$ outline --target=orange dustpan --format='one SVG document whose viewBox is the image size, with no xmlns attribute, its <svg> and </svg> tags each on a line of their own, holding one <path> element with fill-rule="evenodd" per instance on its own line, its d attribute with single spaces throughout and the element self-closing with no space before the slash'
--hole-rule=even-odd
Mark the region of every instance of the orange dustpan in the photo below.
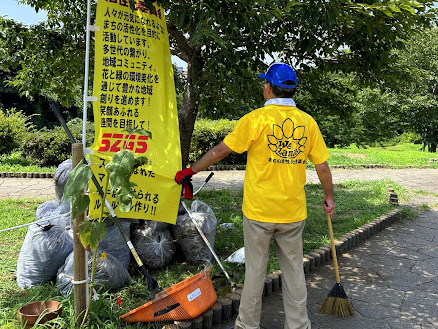
<svg viewBox="0 0 438 329">
<path fill-rule="evenodd" d="M 210 308 L 217 300 L 217 296 L 209 276 L 210 269 L 199 273 L 164 290 L 156 295 L 155 299 L 125 314 L 120 317 L 122 321 L 131 323 L 142 322 L 179 321 L 192 319 L 198 316 Z"/>
</svg>

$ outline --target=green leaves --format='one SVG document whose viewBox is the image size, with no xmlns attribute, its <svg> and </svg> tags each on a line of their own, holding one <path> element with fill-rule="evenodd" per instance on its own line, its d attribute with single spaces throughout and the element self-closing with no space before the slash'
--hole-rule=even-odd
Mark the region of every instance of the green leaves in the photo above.
<svg viewBox="0 0 438 329">
<path fill-rule="evenodd" d="M 88 206 L 90 201 L 89 196 L 81 193 L 87 185 L 92 176 L 92 172 L 89 166 L 84 164 L 83 159 L 70 173 L 66 184 L 64 188 L 64 192 L 62 202 L 64 202 L 71 197 L 72 209 L 72 216 L 76 217 L 81 214 L 84 213 Z"/>
<path fill-rule="evenodd" d="M 89 245 L 92 250 L 96 250 L 98 248 L 99 242 L 103 240 L 106 236 L 107 232 L 107 228 L 105 222 L 85 221 L 81 224 L 79 231 L 79 237 L 82 244 L 86 249 Z"/>
<path fill-rule="evenodd" d="M 90 199 L 88 195 L 82 194 L 79 194 L 72 196 L 71 200 L 72 206 L 72 215 L 74 218 L 84 213 L 88 207 L 90 202 Z"/>
<path fill-rule="evenodd" d="M 109 178 L 110 185 L 113 190 L 120 186 L 129 188 L 130 184 L 129 179 L 133 171 L 134 166 L 135 162 L 135 157 L 133 153 L 127 150 L 121 150 L 114 155 L 111 161 L 104 167 L 108 170 Z"/>
<path fill-rule="evenodd" d="M 130 183 L 130 188 L 127 188 L 123 186 L 118 189 L 116 193 L 116 199 L 118 203 L 119 207 L 119 208 L 122 212 L 126 212 L 130 211 L 132 198 L 137 197 L 137 195 L 132 188 L 136 186 L 136 184 L 134 183 Z"/>
<path fill-rule="evenodd" d="M 130 210 L 132 198 L 137 196 L 134 190 L 135 183 L 130 182 L 130 178 L 135 168 L 146 163 L 147 159 L 146 157 L 140 157 L 136 158 L 132 152 L 128 150 L 123 150 L 116 153 L 111 160 L 106 166 L 108 173 L 108 177 L 111 189 L 116 191 L 116 200 L 121 211 L 126 212 Z"/>
<path fill-rule="evenodd" d="M 92 172 L 89 166 L 84 164 L 82 160 L 70 173 L 66 184 L 64 188 L 64 193 L 63 197 L 62 202 L 66 201 L 67 199 L 80 193 L 87 185 L 92 176 Z"/>
<path fill-rule="evenodd" d="M 138 128 L 129 128 L 121 131 L 123 131 L 129 132 L 127 133 L 131 135 L 134 134 L 143 135 L 148 137 L 148 138 L 152 139 L 152 133 L 149 131 L 144 129 Z"/>
</svg>

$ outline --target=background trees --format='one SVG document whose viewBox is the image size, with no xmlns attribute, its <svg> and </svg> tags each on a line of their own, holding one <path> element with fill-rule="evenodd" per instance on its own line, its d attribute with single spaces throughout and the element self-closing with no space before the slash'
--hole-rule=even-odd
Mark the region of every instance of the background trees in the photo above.
<svg viewBox="0 0 438 329">
<path fill-rule="evenodd" d="M 370 135 L 368 126 L 357 127 L 361 114 L 367 112 L 369 126 L 382 112 L 375 107 L 375 115 L 370 116 L 366 106 L 359 107 L 357 100 L 358 89 L 370 85 L 374 87 L 394 75 L 389 64 L 395 61 L 393 49 L 400 48 L 413 32 L 430 24 L 434 20 L 433 1 L 416 1 L 398 0 L 384 1 L 320 0 L 312 1 L 254 0 L 182 1 L 160 0 L 166 11 L 172 53 L 188 63 L 188 73 L 179 109 L 180 128 L 183 162 L 187 163 L 194 124 L 197 116 L 213 118 L 237 118 L 263 103 L 260 84 L 255 76 L 266 69 L 269 58 L 274 57 L 293 65 L 298 70 L 300 94 L 298 98 L 308 112 L 316 116 L 333 136 L 331 143 L 345 145 L 355 136 L 360 136 L 363 143 L 385 137 L 377 134 Z M 2 28 L 7 30 L 1 39 L 0 48 L 5 49 L 9 67 L 16 67 L 11 84 L 27 95 L 41 94 L 54 99 L 66 106 L 80 105 L 82 92 L 86 3 L 81 0 L 23 0 L 35 8 L 48 10 L 48 22 L 28 29 L 2 22 Z M 376 95 L 370 91 L 362 100 L 373 101 Z M 18 42 L 6 41 L 14 35 Z M 337 126 L 340 117 L 342 125 Z"/>
<path fill-rule="evenodd" d="M 424 145 L 431 152 L 436 152 L 438 140 L 438 28 L 433 28 L 412 35 L 406 45 L 406 49 L 398 52 L 399 61 L 397 62 L 397 66 L 404 74 L 404 78 L 400 83 L 399 91 L 400 95 L 399 104 L 400 112 L 402 113 L 406 128 L 421 135 Z"/>
<path fill-rule="evenodd" d="M 375 80 L 381 77 L 382 69 L 391 58 L 391 49 L 403 46 L 402 40 L 407 38 L 414 27 L 429 23 L 431 17 L 428 9 L 433 3 L 429 1 L 382 1 L 374 3 L 365 1 L 361 3 L 353 1 L 247 1 L 220 0 L 213 3 L 201 1 L 161 1 L 169 11 L 168 31 L 172 38 L 172 52 L 188 63 L 188 75 L 183 104 L 180 110 L 180 129 L 183 159 L 186 164 L 195 119 L 200 109 L 207 116 L 240 115 L 260 104 L 260 93 L 254 73 L 264 71 L 266 66 L 263 62 L 270 53 L 291 64 L 301 71 L 306 71 L 315 66 L 323 70 L 341 69 L 345 71 L 356 71 L 365 81 Z"/>
</svg>

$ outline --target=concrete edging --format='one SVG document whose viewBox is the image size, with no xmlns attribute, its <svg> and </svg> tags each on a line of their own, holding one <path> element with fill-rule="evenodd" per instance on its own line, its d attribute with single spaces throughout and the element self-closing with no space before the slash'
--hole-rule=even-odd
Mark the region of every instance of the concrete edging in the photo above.
<svg viewBox="0 0 438 329">
<path fill-rule="evenodd" d="M 179 321 L 174 324 L 164 326 L 165 329 L 177 329 L 181 328 L 188 329 L 211 329 L 214 325 L 221 324 L 224 320 L 228 320 L 238 312 L 242 290 L 239 289 L 227 295 L 227 298 L 219 298 L 211 308 L 196 318 L 189 321 Z M 353 248 L 361 244 L 396 221 L 401 218 L 401 209 L 394 209 L 388 213 L 379 217 L 344 235 L 335 241 L 337 255 L 338 257 Z M 328 244 L 310 252 L 303 257 L 303 267 L 305 274 L 307 274 L 319 267 L 323 266 L 332 260 L 331 246 Z M 281 283 L 282 277 L 281 270 L 277 270 L 272 273 L 268 274 L 265 280 L 263 299 L 276 291 L 281 290 Z"/>
<path fill-rule="evenodd" d="M 54 173 L 48 173 L 28 172 L 22 172 L 18 173 L 6 172 L 1 172 L 0 174 L 0 178 L 52 178 L 54 177 Z"/>
<path fill-rule="evenodd" d="M 0 178 L 53 178 L 54 173 L 48 173 L 26 172 L 20 172 L 16 173 L 8 172 L 0 172 Z M 245 170 L 247 165 L 226 165 L 220 164 L 216 165 L 210 167 L 205 170 L 208 171 L 218 171 L 239 170 Z M 333 165 L 329 167 L 332 169 L 352 169 L 373 168 L 385 168 L 385 165 L 373 164 L 368 164 L 366 165 Z"/>
</svg>

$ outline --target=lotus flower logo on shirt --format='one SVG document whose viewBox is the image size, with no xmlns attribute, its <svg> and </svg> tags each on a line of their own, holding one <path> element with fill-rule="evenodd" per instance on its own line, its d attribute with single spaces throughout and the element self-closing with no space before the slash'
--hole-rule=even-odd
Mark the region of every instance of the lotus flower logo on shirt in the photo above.
<svg viewBox="0 0 438 329">
<path fill-rule="evenodd" d="M 283 158 L 287 158 L 291 159 L 296 157 L 302 152 L 304 152 L 305 146 L 307 139 L 308 138 L 304 136 L 305 132 L 305 126 L 299 126 L 295 127 L 294 123 L 289 117 L 283 122 L 282 126 L 275 124 L 273 126 L 273 135 L 267 135 L 268 141 L 268 146 L 271 151 L 276 153 L 279 157 Z"/>
</svg>

